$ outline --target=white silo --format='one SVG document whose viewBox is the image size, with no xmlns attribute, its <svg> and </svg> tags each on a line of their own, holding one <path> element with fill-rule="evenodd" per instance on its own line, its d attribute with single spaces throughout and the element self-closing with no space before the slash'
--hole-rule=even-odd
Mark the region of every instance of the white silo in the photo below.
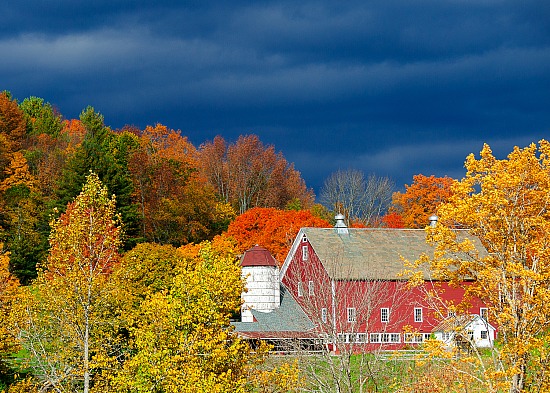
<svg viewBox="0 0 550 393">
<path fill-rule="evenodd" d="M 277 262 L 269 252 L 264 248 L 257 245 L 245 252 L 241 260 L 242 273 L 242 277 L 246 278 L 246 291 L 242 293 L 243 303 L 241 310 L 241 322 L 253 322 L 254 320 L 251 309 L 263 312 L 269 312 L 279 307 L 280 303 L 280 294 L 279 271 Z"/>
</svg>

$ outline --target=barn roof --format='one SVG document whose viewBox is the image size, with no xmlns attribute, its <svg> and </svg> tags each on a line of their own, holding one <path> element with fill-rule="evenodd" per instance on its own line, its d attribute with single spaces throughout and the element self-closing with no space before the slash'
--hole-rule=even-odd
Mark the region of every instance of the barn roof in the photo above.
<svg viewBox="0 0 550 393">
<path fill-rule="evenodd" d="M 395 280 L 401 278 L 401 273 L 405 270 L 404 259 L 414 263 L 422 254 L 433 255 L 434 247 L 426 243 L 426 232 L 421 229 L 348 228 L 341 230 L 334 228 L 302 228 L 295 241 L 281 272 L 284 277 L 285 271 L 302 239 L 306 237 L 331 278 L 337 280 L 361 280 L 376 279 Z M 483 250 L 479 241 L 464 230 L 458 230 L 459 237 L 469 237 L 474 243 L 478 250 Z M 429 271 L 427 266 L 424 271 L 424 279 L 430 279 Z M 466 255 L 456 256 L 466 258 Z"/>
<path fill-rule="evenodd" d="M 262 247 L 256 245 L 245 252 L 241 259 L 241 266 L 278 266 L 277 262 L 268 250 Z"/>
<path fill-rule="evenodd" d="M 314 326 L 303 310 L 282 284 L 281 286 L 281 302 L 280 307 L 270 312 L 261 312 L 253 309 L 252 312 L 256 321 L 254 322 L 234 322 L 235 329 L 241 336 L 252 337 L 274 337 L 279 336 L 290 337 L 301 336 L 305 333 L 312 330 Z"/>
</svg>

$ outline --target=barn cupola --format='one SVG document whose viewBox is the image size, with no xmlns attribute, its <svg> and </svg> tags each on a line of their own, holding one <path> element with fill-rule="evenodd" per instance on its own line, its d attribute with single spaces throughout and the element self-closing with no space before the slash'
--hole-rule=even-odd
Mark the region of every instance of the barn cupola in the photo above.
<svg viewBox="0 0 550 393">
<path fill-rule="evenodd" d="M 336 222 L 335 225 L 336 230 L 338 234 L 349 234 L 349 232 L 346 224 L 345 223 L 345 216 L 342 214 L 337 214 L 335 217 Z"/>
<path fill-rule="evenodd" d="M 246 281 L 245 285 L 246 289 L 242 294 L 243 304 L 241 307 L 241 322 L 253 322 L 254 318 L 251 309 L 262 312 L 271 312 L 280 306 L 280 293 L 279 272 L 278 263 L 268 250 L 257 245 L 245 252 L 241 259 L 242 276 Z"/>
</svg>

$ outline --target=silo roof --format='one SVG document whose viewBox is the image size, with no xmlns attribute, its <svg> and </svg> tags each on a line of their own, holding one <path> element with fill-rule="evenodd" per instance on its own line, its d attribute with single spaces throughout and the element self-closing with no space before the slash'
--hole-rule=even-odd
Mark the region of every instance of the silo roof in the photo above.
<svg viewBox="0 0 550 393">
<path fill-rule="evenodd" d="M 250 249 L 245 252 L 241 259 L 241 266 L 245 267 L 246 266 L 278 266 L 278 263 L 268 250 L 257 245 Z"/>
</svg>

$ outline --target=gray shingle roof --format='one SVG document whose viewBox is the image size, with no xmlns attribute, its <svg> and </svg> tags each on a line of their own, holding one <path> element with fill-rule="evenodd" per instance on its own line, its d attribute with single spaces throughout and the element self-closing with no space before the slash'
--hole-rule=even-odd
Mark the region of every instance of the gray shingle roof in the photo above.
<svg viewBox="0 0 550 393">
<path fill-rule="evenodd" d="M 285 287 L 281 285 L 281 302 L 280 307 L 269 313 L 251 310 L 257 322 L 234 322 L 235 331 L 244 333 L 249 332 L 305 332 L 313 329 L 314 325 L 310 320 L 305 313 Z"/>
<path fill-rule="evenodd" d="M 336 280 L 353 279 L 380 279 L 393 280 L 398 279 L 405 268 L 403 258 L 413 262 L 419 258 L 422 254 L 433 255 L 434 248 L 426 243 L 426 232 L 421 229 L 348 228 L 344 234 L 333 228 L 302 228 L 302 233 L 306 235 L 316 254 L 320 259 L 330 277 Z M 467 231 L 459 231 L 459 237 L 469 237 L 481 250 L 480 242 L 472 236 L 468 236 Z M 429 272 L 426 266 L 424 273 L 425 278 L 429 278 Z"/>
</svg>

